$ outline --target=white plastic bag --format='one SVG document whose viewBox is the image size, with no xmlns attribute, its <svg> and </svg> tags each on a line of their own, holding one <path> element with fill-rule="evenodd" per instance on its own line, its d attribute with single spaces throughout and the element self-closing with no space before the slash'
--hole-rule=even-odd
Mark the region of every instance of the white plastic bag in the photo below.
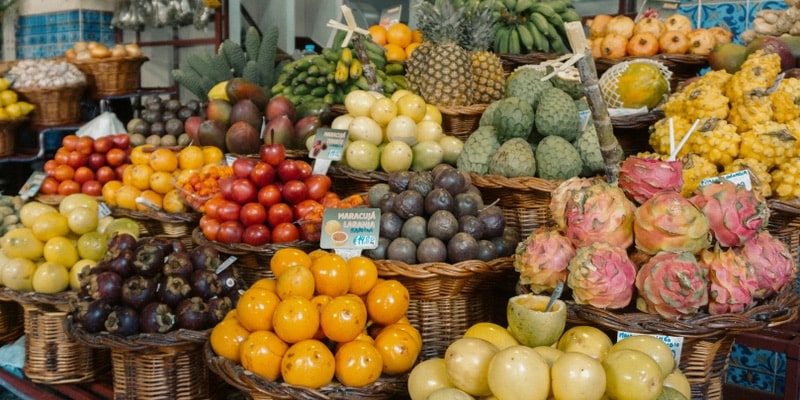
<svg viewBox="0 0 800 400">
<path fill-rule="evenodd" d="M 80 137 L 88 136 L 93 139 L 97 139 L 101 137 L 122 133 L 127 133 L 126 128 L 113 112 L 107 111 L 102 113 L 81 127 L 75 134 Z"/>
</svg>

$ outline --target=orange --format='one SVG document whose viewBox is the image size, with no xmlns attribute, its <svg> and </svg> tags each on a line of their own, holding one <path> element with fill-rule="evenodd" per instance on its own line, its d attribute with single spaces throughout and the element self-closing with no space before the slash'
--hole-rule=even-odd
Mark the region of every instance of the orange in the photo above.
<svg viewBox="0 0 800 400">
<path fill-rule="evenodd" d="M 382 357 L 374 345 L 368 342 L 360 341 L 352 341 L 342 345 L 336 352 L 335 357 L 335 375 L 338 381 L 344 385 L 350 387 L 363 387 L 372 384 L 380 377 L 383 367 L 383 362 Z"/>
<path fill-rule="evenodd" d="M 317 309 L 317 311 L 321 313 L 323 308 L 334 299 L 330 296 L 326 295 L 316 295 L 310 299 Z M 313 337 L 316 339 L 323 339 L 326 337 L 324 333 L 320 323 L 320 327 Z"/>
<path fill-rule="evenodd" d="M 315 283 L 314 277 L 312 273 L 308 268 L 297 265 L 287 268 L 277 279 L 276 288 L 276 292 L 280 299 L 286 299 L 292 296 L 300 296 L 309 299 L 314 295 Z"/>
<path fill-rule="evenodd" d="M 135 187 L 130 185 L 123 184 L 116 192 L 116 200 L 117 206 L 124 208 L 133 210 L 137 209 L 136 198 L 140 195 L 141 191 Z"/>
<path fill-rule="evenodd" d="M 140 211 L 158 211 L 163 209 L 163 200 L 162 196 L 154 191 L 148 189 L 141 191 L 139 197 L 143 199 L 142 201 L 147 202 L 147 204 L 143 204 L 139 203 L 136 204 L 136 209 Z"/>
<path fill-rule="evenodd" d="M 365 295 L 372 289 L 377 282 L 378 274 L 377 268 L 373 260 L 364 256 L 356 256 L 347 260 L 348 269 L 350 274 L 350 282 L 349 293 L 355 294 L 360 296 Z"/>
<path fill-rule="evenodd" d="M 237 318 L 233 317 L 226 317 L 223 321 L 219 322 L 212 330 L 209 337 L 210 343 L 212 348 L 216 354 L 225 358 L 233 362 L 238 363 L 240 359 L 240 353 L 241 345 L 248 337 L 250 333 L 246 328 L 241 325 Z"/>
<path fill-rule="evenodd" d="M 413 51 L 418 47 L 419 47 L 421 43 L 413 42 L 407 46 L 404 50 L 406 55 L 406 59 L 410 59 Z"/>
<path fill-rule="evenodd" d="M 149 164 L 154 171 L 174 172 L 178 167 L 178 158 L 172 150 L 165 148 L 159 148 L 150 153 Z"/>
<path fill-rule="evenodd" d="M 237 303 L 236 310 L 238 319 L 244 327 L 250 331 L 265 330 L 271 330 L 273 327 L 273 314 L 280 301 L 277 295 L 273 292 L 268 290 L 256 288 L 250 288 L 243 293 Z"/>
<path fill-rule="evenodd" d="M 150 178 L 154 171 L 149 165 L 143 164 L 139 164 L 126 167 L 123 173 L 123 182 L 130 184 L 140 190 L 150 189 Z M 125 182 L 126 175 L 130 170 L 130 182 Z"/>
<path fill-rule="evenodd" d="M 377 283 L 370 291 L 367 295 L 366 305 L 371 319 L 378 324 L 389 325 L 399 321 L 406 313 L 408 309 L 410 298 L 409 292 L 403 284 L 396 280 L 390 279 Z"/>
<path fill-rule="evenodd" d="M 179 168 L 183 170 L 200 169 L 204 164 L 204 155 L 203 151 L 201 147 L 191 145 L 193 146 L 187 146 L 179 151 L 178 158 Z"/>
<path fill-rule="evenodd" d="M 411 334 L 405 331 L 397 329 L 382 330 L 375 339 L 375 347 L 381 355 L 383 364 L 383 373 L 390 375 L 398 375 L 406 372 L 412 368 L 419 354 L 420 349 Z"/>
<path fill-rule="evenodd" d="M 165 194 L 169 192 L 175 188 L 174 183 L 175 179 L 171 173 L 163 171 L 152 172 L 149 178 L 149 188 L 161 194 Z"/>
<path fill-rule="evenodd" d="M 311 257 L 302 250 L 292 247 L 278 249 L 270 260 L 270 267 L 273 274 L 277 279 L 285 269 L 291 266 L 299 265 L 308 268 L 311 266 L 312 262 Z"/>
<path fill-rule="evenodd" d="M 329 253 L 330 252 L 322 249 L 316 249 L 308 253 L 308 255 L 311 259 L 312 261 L 317 258 L 321 256 L 325 255 Z"/>
<path fill-rule="evenodd" d="M 366 307 L 363 302 L 358 296 L 352 295 L 334 297 L 328 304 L 324 306 L 320 315 L 320 325 L 326 337 L 337 342 L 348 342 L 353 340 L 364 330 L 367 320 L 367 312 Z"/>
<path fill-rule="evenodd" d="M 224 155 L 221 149 L 217 147 L 213 146 L 202 146 L 203 157 L 203 161 L 204 165 L 217 164 L 222 162 Z"/>
<path fill-rule="evenodd" d="M 401 62 L 406 60 L 406 54 L 404 48 L 400 46 L 393 44 L 387 44 L 384 46 L 385 50 L 385 56 L 388 62 Z"/>
<path fill-rule="evenodd" d="M 392 324 L 385 327 L 379 332 L 382 333 L 385 331 L 395 329 L 403 331 L 407 333 L 413 338 L 419 349 L 423 348 L 422 347 L 423 343 L 422 337 L 419 331 L 414 327 L 408 323 L 397 322 L 397 323 Z"/>
<path fill-rule="evenodd" d="M 318 340 L 310 339 L 293 344 L 285 353 L 281 364 L 281 374 L 285 382 L 291 385 L 296 385 L 314 389 L 321 387 L 331 382 L 334 376 L 335 370 L 335 360 L 333 354 L 324 343 Z"/>
<path fill-rule="evenodd" d="M 381 25 L 373 25 L 368 28 L 371 37 L 374 42 L 382 46 L 384 46 L 387 42 L 387 30 Z"/>
<path fill-rule="evenodd" d="M 175 189 L 174 189 L 164 194 L 163 199 L 163 208 L 165 212 L 172 213 L 183 213 L 187 211 L 186 204 L 181 197 L 180 193 Z"/>
<path fill-rule="evenodd" d="M 148 164 L 149 162 L 150 152 L 144 150 L 150 148 L 154 148 L 155 146 L 148 144 L 137 146 L 132 149 L 129 157 L 132 164 L 137 165 Z"/>
<path fill-rule="evenodd" d="M 321 294 L 329 295 L 334 297 L 343 295 L 348 292 L 350 285 L 350 275 L 347 263 L 343 257 L 334 253 L 330 253 L 317 258 L 313 261 L 310 270 L 314 277 L 316 293 Z"/>
<path fill-rule="evenodd" d="M 241 357 L 241 364 L 246 370 L 251 371 L 264 378 L 271 381 L 277 380 L 280 376 L 280 366 L 282 358 L 289 346 L 278 337 L 274 332 L 268 331 L 257 331 L 251 333 L 248 337 L 241 345 L 240 353 Z"/>
<path fill-rule="evenodd" d="M 249 288 L 255 288 L 264 289 L 275 292 L 276 286 L 276 280 L 273 278 L 261 278 L 252 284 Z"/>
<path fill-rule="evenodd" d="M 312 339 L 319 329 L 320 323 L 320 315 L 316 307 L 309 299 L 298 296 L 292 296 L 281 301 L 276 308 L 273 317 L 273 328 L 275 333 L 284 341 L 288 343 L 296 343 L 303 340 Z"/>
<path fill-rule="evenodd" d="M 421 31 L 417 29 L 413 29 L 411 33 L 412 37 L 412 43 L 422 43 L 423 39 L 423 35 Z"/>
<path fill-rule="evenodd" d="M 117 192 L 123 185 L 121 181 L 117 180 L 112 180 L 104 184 L 102 190 L 102 195 L 104 202 L 108 205 L 113 207 L 117 205 L 116 196 L 117 198 Z"/>
<path fill-rule="evenodd" d="M 412 41 L 412 33 L 410 29 L 406 24 L 402 23 L 395 23 L 388 28 L 386 38 L 388 44 L 393 44 L 404 48 L 409 45 Z"/>
</svg>

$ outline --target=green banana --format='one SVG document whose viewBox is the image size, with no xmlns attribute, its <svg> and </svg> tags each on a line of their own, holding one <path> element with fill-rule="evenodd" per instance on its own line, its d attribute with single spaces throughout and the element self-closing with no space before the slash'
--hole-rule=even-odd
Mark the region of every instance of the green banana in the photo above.
<svg viewBox="0 0 800 400">
<path fill-rule="evenodd" d="M 534 42 L 534 49 L 541 52 L 548 53 L 550 50 L 550 46 L 548 41 L 546 37 L 538 30 L 536 26 L 532 21 L 527 21 L 527 27 L 533 38 Z"/>
<path fill-rule="evenodd" d="M 563 53 L 569 53 L 569 50 L 562 39 L 558 34 L 554 32 L 553 36 L 550 38 L 549 42 L 551 47 L 554 52 Z M 555 28 L 552 29 L 555 31 Z"/>
<path fill-rule="evenodd" d="M 526 51 L 530 51 L 534 50 L 534 39 L 532 33 L 528 29 L 526 24 L 519 24 L 515 26 L 518 33 L 520 42 Z"/>
<path fill-rule="evenodd" d="M 340 60 L 346 65 L 349 66 L 353 58 L 352 55 L 352 50 L 349 48 L 343 48 L 341 52 Z"/>
<path fill-rule="evenodd" d="M 340 57 L 340 53 L 342 49 L 324 48 L 321 53 L 324 58 L 329 61 L 333 63 L 335 63 Z"/>
<path fill-rule="evenodd" d="M 509 52 L 509 41 L 510 31 L 507 27 L 503 27 L 498 30 L 497 36 L 499 41 L 497 52 L 502 54 Z"/>
<path fill-rule="evenodd" d="M 534 3 L 531 7 L 531 12 L 536 12 L 544 16 L 549 21 L 552 23 L 553 18 L 558 15 L 553 9 L 553 8 L 548 5 L 544 3 Z"/>
<path fill-rule="evenodd" d="M 570 22 L 581 21 L 582 19 L 581 17 L 575 10 L 571 9 L 566 9 L 566 10 L 560 13 L 559 14 L 564 22 Z"/>
<path fill-rule="evenodd" d="M 547 36 L 550 29 L 550 25 L 547 19 L 541 14 L 537 12 L 532 12 L 529 17 L 529 21 L 533 23 L 536 27 L 538 31 Z"/>
<path fill-rule="evenodd" d="M 549 1 L 541 2 L 544 4 L 550 7 L 557 13 L 561 13 L 565 11 L 568 7 L 568 2 L 564 1 L 560 1 L 556 0 L 557 1 Z"/>
<path fill-rule="evenodd" d="M 528 11 L 534 3 L 534 1 L 532 0 L 518 0 L 516 5 L 513 11 L 517 14 L 522 14 Z"/>
<path fill-rule="evenodd" d="M 507 10 L 512 11 L 516 9 L 517 0 L 503 0 L 504 5 L 506 6 Z"/>
<path fill-rule="evenodd" d="M 404 72 L 404 68 L 402 63 L 387 63 L 384 69 L 387 75 L 402 75 Z"/>
<path fill-rule="evenodd" d="M 521 47 L 519 35 L 518 31 L 515 29 L 510 30 L 508 43 L 509 49 L 509 54 L 521 54 Z"/>
</svg>

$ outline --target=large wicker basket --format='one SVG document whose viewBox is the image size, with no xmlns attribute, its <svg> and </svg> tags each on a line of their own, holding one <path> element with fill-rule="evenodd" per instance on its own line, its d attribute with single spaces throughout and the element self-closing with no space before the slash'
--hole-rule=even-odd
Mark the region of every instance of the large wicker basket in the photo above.
<svg viewBox="0 0 800 400">
<path fill-rule="evenodd" d="M 16 340 L 24 333 L 24 311 L 22 307 L 19 303 L 0 297 L 0 344 L 2 344 Z"/>
<path fill-rule="evenodd" d="M 118 207 L 112 208 L 112 216 L 117 217 L 125 217 L 133 219 L 138 222 L 141 236 L 159 236 L 175 238 L 186 239 L 184 244 L 188 245 L 192 244 L 191 239 L 192 232 L 198 225 L 201 214 L 197 212 L 175 213 L 171 213 L 156 211 L 146 211 L 134 210 Z"/>
<path fill-rule="evenodd" d="M 402 283 L 409 290 L 410 304 L 407 314 L 409 321 L 421 332 L 423 343 L 420 358 L 424 360 L 436 357 L 443 357 L 446 349 L 452 341 L 460 337 L 474 323 L 487 321 L 502 322 L 505 316 L 505 308 L 507 301 L 514 293 L 514 285 L 519 276 L 514 273 L 512 259 L 505 257 L 486 262 L 475 260 L 464 261 L 455 264 L 439 263 L 428 263 L 411 265 L 395 260 L 376 260 L 379 276 L 385 279 L 394 279 Z"/>
<path fill-rule="evenodd" d="M 559 53 L 548 53 L 534 52 L 536 53 L 520 54 L 512 54 L 506 53 L 498 54 L 502 64 L 504 72 L 508 74 L 512 73 L 518 67 L 526 65 L 537 65 L 545 61 L 556 59 L 564 55 Z"/>
<path fill-rule="evenodd" d="M 96 98 L 124 94 L 134 91 L 140 87 L 140 70 L 143 63 L 149 60 L 147 57 L 118 57 L 114 58 L 83 60 L 76 60 L 71 62 L 85 74 L 89 83 L 89 88 L 90 96 Z"/>
<path fill-rule="evenodd" d="M 767 228 L 772 235 L 785 243 L 791 252 L 797 262 L 800 262 L 800 256 L 798 253 L 800 250 L 800 203 L 773 199 L 768 201 L 770 212 L 770 217 Z"/>
<path fill-rule="evenodd" d="M 33 125 L 41 126 L 53 126 L 68 125 L 77 123 L 81 120 L 80 109 L 80 101 L 87 87 L 85 84 L 81 84 L 54 88 L 23 88 L 15 89 L 23 99 L 35 105 L 35 109 L 31 112 Z"/>
<path fill-rule="evenodd" d="M 383 183 L 387 182 L 389 174 L 381 171 L 373 171 L 367 172 L 363 171 L 359 171 L 347 166 L 332 165 L 328 171 L 328 176 L 331 177 L 332 183 L 331 187 L 333 191 L 343 197 L 355 194 L 366 193 L 374 185 L 378 183 Z"/>
</svg>

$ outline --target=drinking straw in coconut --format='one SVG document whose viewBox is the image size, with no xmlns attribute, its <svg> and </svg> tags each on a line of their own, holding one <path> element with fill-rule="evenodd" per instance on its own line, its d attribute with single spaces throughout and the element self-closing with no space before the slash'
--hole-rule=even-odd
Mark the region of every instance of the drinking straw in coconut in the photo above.
<svg viewBox="0 0 800 400">
<path fill-rule="evenodd" d="M 670 155 L 673 154 L 674 150 L 675 143 L 674 142 L 675 137 L 674 136 L 674 122 L 672 117 L 670 117 L 669 120 L 669 137 Z"/>
<path fill-rule="evenodd" d="M 688 140 L 691 135 L 697 127 L 700 121 L 699 119 L 696 119 L 692 126 L 691 126 L 689 130 L 678 144 L 677 148 L 674 149 L 669 158 L 668 161 L 674 161 L 676 158 L 680 150 L 683 146 Z"/>
</svg>

